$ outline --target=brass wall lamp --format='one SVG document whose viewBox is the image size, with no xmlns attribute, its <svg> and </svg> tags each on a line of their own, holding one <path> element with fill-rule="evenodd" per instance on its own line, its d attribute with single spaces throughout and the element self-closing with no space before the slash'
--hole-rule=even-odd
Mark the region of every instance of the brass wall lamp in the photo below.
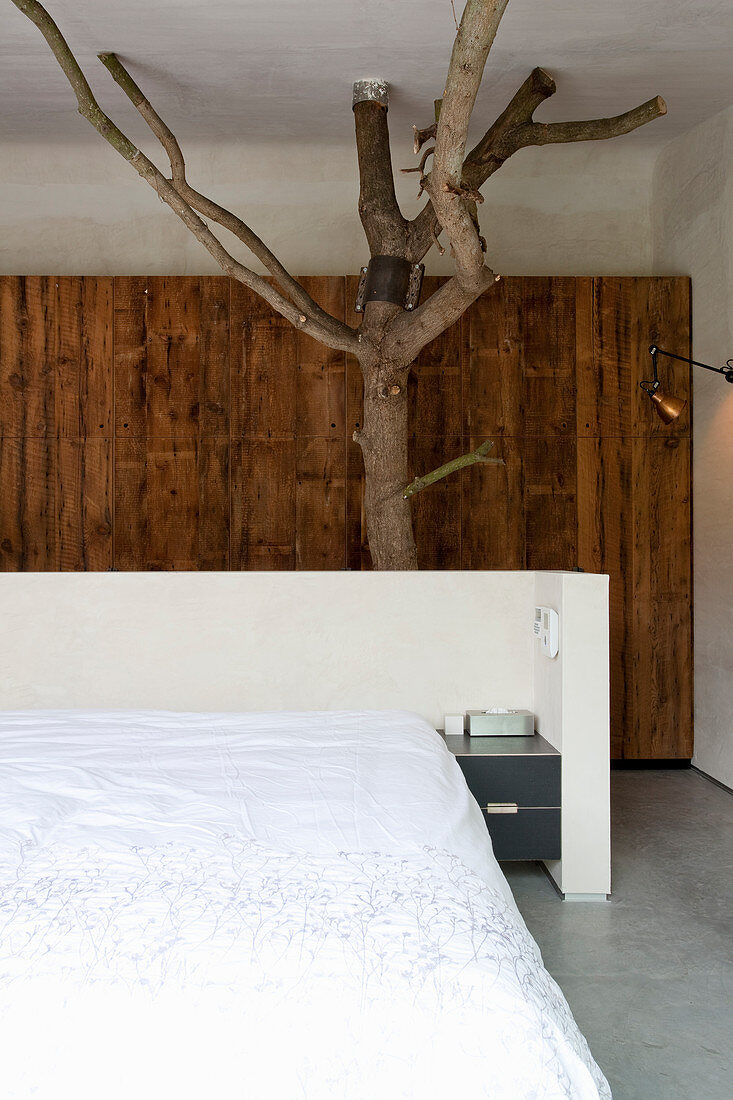
<svg viewBox="0 0 733 1100">
<path fill-rule="evenodd" d="M 733 383 L 733 359 L 728 360 L 725 367 L 716 367 L 660 349 L 655 345 L 650 345 L 649 350 L 653 367 L 653 379 L 640 381 L 639 385 L 650 398 L 654 404 L 659 416 L 665 424 L 669 424 L 679 416 L 687 404 L 686 400 L 659 392 L 660 382 L 658 377 L 657 356 L 661 355 L 722 374 L 727 382 Z"/>
</svg>

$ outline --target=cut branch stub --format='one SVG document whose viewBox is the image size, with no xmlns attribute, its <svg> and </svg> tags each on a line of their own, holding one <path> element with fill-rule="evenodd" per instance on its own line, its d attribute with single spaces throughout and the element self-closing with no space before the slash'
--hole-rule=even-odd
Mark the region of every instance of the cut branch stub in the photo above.
<svg viewBox="0 0 733 1100">
<path fill-rule="evenodd" d="M 395 195 L 388 126 L 388 85 L 382 80 L 361 80 L 353 85 L 353 104 L 360 184 L 359 213 L 372 256 L 380 254 L 404 257 L 407 232 L 407 222 L 402 215 Z"/>
<path fill-rule="evenodd" d="M 437 127 L 437 123 L 433 123 L 428 127 L 423 129 L 419 129 L 413 124 L 413 136 L 414 134 L 413 146 L 414 154 L 417 155 L 424 144 L 435 137 Z"/>
<path fill-rule="evenodd" d="M 352 107 L 355 107 L 358 103 L 367 102 L 375 102 L 386 109 L 389 105 L 389 85 L 384 79 L 362 79 L 353 83 L 353 88 Z"/>
<path fill-rule="evenodd" d="M 489 451 L 493 448 L 494 444 L 493 440 L 487 440 L 474 451 L 465 454 L 450 461 L 421 477 L 416 477 L 404 490 L 403 495 L 404 499 L 408 499 L 423 489 L 454 472 L 477 463 L 497 465 L 505 465 L 504 460 L 499 458 L 491 458 L 487 457 Z"/>
</svg>

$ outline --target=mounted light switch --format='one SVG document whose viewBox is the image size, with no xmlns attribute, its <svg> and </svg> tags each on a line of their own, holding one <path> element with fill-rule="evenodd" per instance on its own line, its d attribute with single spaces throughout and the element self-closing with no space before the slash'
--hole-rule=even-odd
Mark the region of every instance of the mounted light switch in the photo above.
<svg viewBox="0 0 733 1100">
<path fill-rule="evenodd" d="M 559 650 L 559 615 L 554 609 L 546 607 L 535 607 L 535 614 L 533 628 L 534 635 L 541 643 L 542 652 L 550 659 L 556 657 Z"/>
</svg>

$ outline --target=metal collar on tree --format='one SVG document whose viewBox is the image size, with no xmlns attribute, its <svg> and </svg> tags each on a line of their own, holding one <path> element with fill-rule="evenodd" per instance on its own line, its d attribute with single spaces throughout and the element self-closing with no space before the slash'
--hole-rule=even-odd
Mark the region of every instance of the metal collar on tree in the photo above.
<svg viewBox="0 0 733 1100">
<path fill-rule="evenodd" d="M 363 312 L 366 303 L 373 301 L 381 301 L 394 303 L 409 311 L 414 309 L 418 304 L 424 271 L 424 264 L 412 264 L 404 258 L 386 255 L 377 255 L 372 257 L 366 267 L 362 266 L 355 305 L 355 312 Z"/>
</svg>

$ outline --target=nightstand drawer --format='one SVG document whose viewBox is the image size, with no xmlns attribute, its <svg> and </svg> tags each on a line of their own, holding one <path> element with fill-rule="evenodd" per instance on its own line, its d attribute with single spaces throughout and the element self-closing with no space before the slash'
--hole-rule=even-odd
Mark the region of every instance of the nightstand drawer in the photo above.
<svg viewBox="0 0 733 1100">
<path fill-rule="evenodd" d="M 520 808 L 514 813 L 487 813 L 485 803 L 482 808 L 497 860 L 549 860 L 561 858 L 561 808 Z"/>
<path fill-rule="evenodd" d="M 463 772 L 469 789 L 483 810 L 488 803 L 515 803 L 520 807 L 559 807 L 561 803 L 561 756 L 556 755 L 504 756 L 495 755 L 458 756 L 457 761 Z"/>
</svg>

